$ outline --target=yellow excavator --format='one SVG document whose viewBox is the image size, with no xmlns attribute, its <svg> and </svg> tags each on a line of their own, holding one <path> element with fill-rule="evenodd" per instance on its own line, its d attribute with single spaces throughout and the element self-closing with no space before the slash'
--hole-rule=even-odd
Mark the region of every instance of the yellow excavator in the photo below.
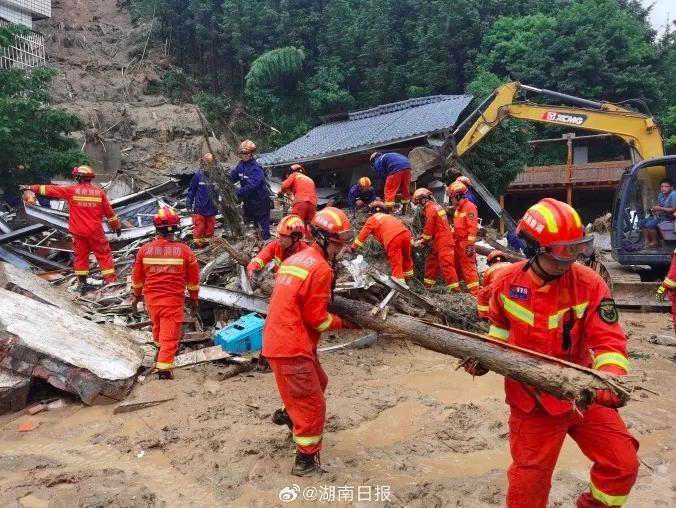
<svg viewBox="0 0 676 508">
<path fill-rule="evenodd" d="M 649 249 L 642 244 L 639 222 L 650 215 L 660 189 L 660 181 L 666 177 L 676 182 L 676 156 L 665 156 L 663 138 L 653 116 L 634 111 L 617 104 L 593 101 L 512 81 L 500 86 L 469 115 L 444 142 L 440 152 L 446 157 L 446 166 L 454 166 L 471 181 L 474 189 L 511 231 L 515 228 L 515 221 L 462 161 L 461 157 L 484 138 L 504 120 L 509 118 L 610 134 L 624 140 L 630 148 L 632 165 L 624 172 L 614 198 L 611 232 L 611 254 L 616 263 L 604 263 L 603 271 L 615 290 L 622 292 L 628 302 L 640 295 L 645 296 L 649 288 L 654 291 L 654 284 L 640 285 L 640 281 L 650 281 L 658 279 L 668 266 L 676 244 L 673 221 L 659 224 L 660 240 L 658 247 Z M 536 94 L 566 105 L 539 104 L 526 99 L 528 94 Z M 637 267 L 633 271 L 621 270 L 619 265 Z"/>
</svg>

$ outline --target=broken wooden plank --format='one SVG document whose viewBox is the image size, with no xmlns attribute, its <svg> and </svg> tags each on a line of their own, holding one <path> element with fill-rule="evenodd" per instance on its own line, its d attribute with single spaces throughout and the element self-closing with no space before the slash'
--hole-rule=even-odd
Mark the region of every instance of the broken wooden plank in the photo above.
<svg viewBox="0 0 676 508">
<path fill-rule="evenodd" d="M 230 353 L 226 353 L 219 345 L 196 350 L 181 354 L 176 356 L 174 362 L 176 368 L 180 368 L 207 362 L 215 361 L 232 358 L 235 356 Z"/>
<path fill-rule="evenodd" d="M 174 400 L 176 398 L 172 397 L 171 398 L 161 399 L 149 401 L 137 402 L 132 402 L 124 403 L 119 405 L 114 409 L 113 414 L 122 414 L 136 411 L 142 409 L 155 406 L 168 401 Z"/>
<path fill-rule="evenodd" d="M 649 342 L 659 345 L 668 346 L 676 346 L 676 338 L 668 336 L 662 335 L 653 335 L 649 338 Z"/>
<path fill-rule="evenodd" d="M 188 343 L 201 342 L 213 339 L 213 331 L 197 331 L 195 332 L 185 332 L 182 337 L 181 340 L 182 343 Z"/>
</svg>

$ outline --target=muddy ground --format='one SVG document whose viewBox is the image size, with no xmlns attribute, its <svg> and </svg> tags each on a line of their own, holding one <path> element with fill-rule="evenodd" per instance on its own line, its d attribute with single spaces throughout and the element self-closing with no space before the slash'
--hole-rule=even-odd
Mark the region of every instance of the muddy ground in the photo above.
<svg viewBox="0 0 676 508">
<path fill-rule="evenodd" d="M 174 397 L 172 401 L 132 413 L 113 415 L 114 405 L 85 407 L 73 401 L 64 408 L 31 416 L 0 416 L 0 506 L 112 506 L 116 507 L 195 506 L 280 506 L 279 493 L 285 487 L 345 487 L 342 495 L 353 498 L 344 506 L 502 506 L 505 490 L 505 470 L 509 462 L 506 435 L 507 410 L 503 400 L 502 379 L 494 374 L 475 379 L 455 369 L 455 360 L 405 343 L 382 340 L 365 350 L 324 353 L 321 359 L 331 379 L 328 389 L 328 417 L 322 461 L 329 473 L 318 479 L 299 479 L 288 474 L 294 451 L 288 432 L 270 422 L 270 415 L 279 404 L 272 374 L 250 373 L 223 380 L 224 366 L 214 364 L 178 371 L 175 382 L 149 381 L 136 387 L 129 399 L 146 400 Z M 676 455 L 674 377 L 676 373 L 675 348 L 651 345 L 646 339 L 653 333 L 671 333 L 669 315 L 625 312 L 623 318 L 629 336 L 633 370 L 649 372 L 648 387 L 663 394 L 633 401 L 620 411 L 641 443 L 642 464 L 639 479 L 626 507 L 676 507 Z M 550 500 L 551 506 L 572 506 L 577 493 L 586 488 L 589 462 L 568 439 L 556 470 Z M 18 426 L 30 419 L 39 423 L 37 430 L 19 434 Z M 325 342 L 342 342 L 347 336 L 327 336 Z M 381 497 L 389 490 L 389 501 L 376 501 L 376 486 Z M 363 498 L 371 501 L 357 501 L 360 485 Z M 290 504 L 301 504 L 303 489 L 297 500 Z"/>
</svg>

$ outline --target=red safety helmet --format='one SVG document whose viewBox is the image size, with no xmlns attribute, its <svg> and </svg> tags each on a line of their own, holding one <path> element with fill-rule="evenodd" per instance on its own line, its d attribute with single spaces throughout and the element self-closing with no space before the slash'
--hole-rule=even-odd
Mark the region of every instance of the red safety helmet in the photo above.
<svg viewBox="0 0 676 508">
<path fill-rule="evenodd" d="M 96 175 L 94 169 L 87 165 L 73 166 L 72 175 L 75 178 L 80 178 L 88 180 L 94 179 Z"/>
<path fill-rule="evenodd" d="M 505 262 L 507 261 L 506 255 L 500 250 L 493 250 L 488 254 L 487 259 L 487 263 L 489 266 L 495 263 L 500 261 Z"/>
<path fill-rule="evenodd" d="M 153 222 L 156 228 L 169 228 L 180 225 L 180 219 L 178 215 L 174 209 L 166 207 L 161 207 L 157 212 L 153 219 Z"/>
<path fill-rule="evenodd" d="M 256 147 L 255 143 L 250 140 L 246 140 L 242 141 L 239 146 L 239 153 L 246 153 L 251 154 L 255 153 L 256 149 Z"/>
<path fill-rule="evenodd" d="M 297 234 L 300 237 L 304 236 L 305 232 L 305 226 L 303 220 L 299 216 L 291 214 L 286 216 L 281 219 L 276 228 L 277 233 L 280 235 L 288 236 L 292 237 Z"/>
<path fill-rule="evenodd" d="M 469 178 L 463 175 L 461 175 L 457 177 L 455 181 L 462 183 L 468 188 L 471 186 L 471 182 Z"/>
<path fill-rule="evenodd" d="M 370 202 L 368 206 L 370 211 L 374 212 L 386 212 L 387 208 L 383 201 L 379 199 L 376 199 L 371 202 Z"/>
<path fill-rule="evenodd" d="M 455 182 L 451 183 L 448 187 L 447 192 L 450 197 L 467 193 L 468 190 L 466 185 L 461 182 L 456 180 Z"/>
<path fill-rule="evenodd" d="M 382 153 L 377 151 L 374 151 L 370 156 L 370 163 L 372 164 L 374 163 L 376 158 L 382 155 Z"/>
<path fill-rule="evenodd" d="M 359 179 L 358 184 L 360 188 L 365 189 L 369 188 L 372 184 L 370 178 L 366 177 L 363 177 Z"/>
<path fill-rule="evenodd" d="M 590 257 L 593 253 L 593 236 L 585 236 L 583 224 L 576 210 L 567 204 L 552 198 L 544 198 L 528 209 L 517 225 L 516 232 L 517 236 L 525 241 L 526 245 L 525 254 L 531 257 L 543 252 L 547 253 L 559 261 L 573 261 L 580 257 Z"/>
<path fill-rule="evenodd" d="M 353 231 L 351 228 L 351 224 L 346 214 L 340 209 L 333 207 L 327 207 L 317 212 L 311 222 L 310 228 L 313 235 L 317 238 L 338 243 L 345 243 L 350 241 L 353 236 Z"/>
<path fill-rule="evenodd" d="M 290 173 L 296 172 L 303 173 L 305 172 L 305 169 L 303 165 L 299 163 L 298 163 L 291 165 L 289 172 Z"/>
<path fill-rule="evenodd" d="M 422 199 L 433 199 L 433 193 L 429 189 L 425 188 L 419 188 L 415 190 L 412 198 L 412 202 L 417 205 L 419 204 Z"/>
</svg>

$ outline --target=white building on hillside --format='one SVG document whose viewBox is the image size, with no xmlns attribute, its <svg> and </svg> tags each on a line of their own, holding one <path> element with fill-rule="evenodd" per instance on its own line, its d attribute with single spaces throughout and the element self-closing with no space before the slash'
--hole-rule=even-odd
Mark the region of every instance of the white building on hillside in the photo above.
<svg viewBox="0 0 676 508">
<path fill-rule="evenodd" d="M 19 24 L 29 28 L 29 32 L 15 36 L 15 43 L 0 52 L 0 68 L 16 67 L 21 68 L 35 67 L 45 63 L 44 40 L 43 35 L 32 30 L 34 21 L 51 17 L 51 0 L 0 0 L 0 23 L 4 24 L 8 23 Z"/>
</svg>

